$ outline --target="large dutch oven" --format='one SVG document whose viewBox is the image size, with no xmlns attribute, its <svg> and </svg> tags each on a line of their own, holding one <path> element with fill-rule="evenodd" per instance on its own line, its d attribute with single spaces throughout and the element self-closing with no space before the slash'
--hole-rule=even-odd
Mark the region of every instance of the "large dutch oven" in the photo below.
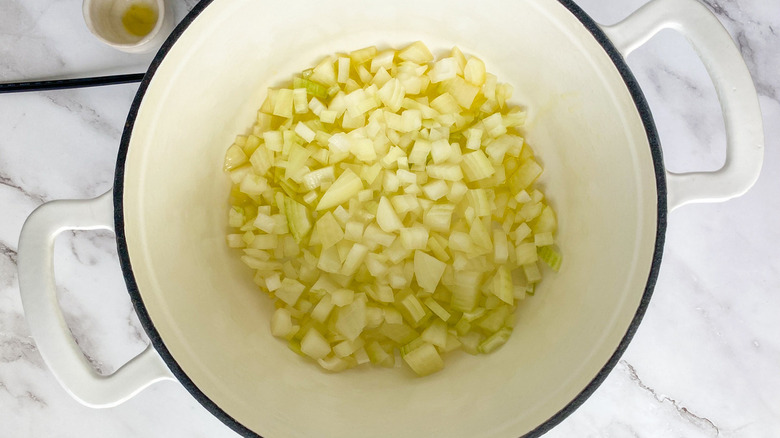
<svg viewBox="0 0 780 438">
<path fill-rule="evenodd" d="M 41 355 L 66 390 L 84 404 L 100 408 L 121 403 L 157 380 L 178 379 L 207 409 L 240 434 L 252 437 L 512 437 L 541 435 L 578 407 L 602 382 L 629 343 L 647 307 L 660 266 L 668 211 L 687 203 L 725 200 L 744 193 L 757 179 L 763 159 L 763 135 L 757 98 L 749 73 L 727 32 L 707 9 L 693 0 L 654 0 L 617 26 L 599 26 L 570 0 L 485 1 L 481 2 L 400 0 L 389 2 L 342 0 L 323 2 L 248 0 L 213 0 L 199 3 L 158 52 L 133 102 L 121 142 L 113 191 L 88 201 L 55 201 L 42 206 L 26 221 L 19 244 L 19 271 L 24 310 Z M 228 180 L 221 172 L 222 155 L 234 136 L 251 125 L 266 89 L 327 55 L 372 45 L 400 47 L 420 39 L 437 52 L 456 46 L 485 60 L 489 70 L 515 87 L 517 102 L 529 107 L 527 138 L 545 167 L 542 183 L 560 218 L 559 242 L 566 260 L 559 274 L 546 277 L 534 297 L 519 307 L 515 333 L 505 347 L 487 357 L 458 356 L 450 358 L 444 371 L 422 379 L 397 370 L 368 369 L 328 375 L 292 353 L 269 332 L 272 302 L 257 292 L 250 275 L 225 245 Z M 153 345 L 110 377 L 99 376 L 89 365 L 67 329 L 55 297 L 51 252 L 55 234 L 67 229 L 115 229 L 120 262 L 132 301 Z M 666 171 L 650 110 L 623 57 L 663 28 L 673 28 L 689 38 L 709 71 L 721 101 L 728 138 L 727 161 L 721 171 L 675 175 Z"/>
</svg>

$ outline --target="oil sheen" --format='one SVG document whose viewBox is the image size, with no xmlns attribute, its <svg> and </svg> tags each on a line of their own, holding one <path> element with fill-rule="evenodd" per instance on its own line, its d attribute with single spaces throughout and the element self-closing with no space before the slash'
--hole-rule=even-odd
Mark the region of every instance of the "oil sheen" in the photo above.
<svg viewBox="0 0 780 438">
<path fill-rule="evenodd" d="M 122 17 L 122 22 L 124 27 L 127 32 L 135 36 L 142 37 L 150 33 L 153 29 L 157 21 L 157 11 L 147 4 L 139 3 L 134 3 L 125 11 Z"/>
</svg>

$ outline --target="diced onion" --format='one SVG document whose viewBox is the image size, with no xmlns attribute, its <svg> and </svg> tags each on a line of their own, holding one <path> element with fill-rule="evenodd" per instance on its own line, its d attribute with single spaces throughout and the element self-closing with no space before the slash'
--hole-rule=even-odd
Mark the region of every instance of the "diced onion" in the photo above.
<svg viewBox="0 0 780 438">
<path fill-rule="evenodd" d="M 399 51 L 369 47 L 321 59 L 316 66 L 293 78 L 290 86 L 269 90 L 249 135 L 238 136 L 225 152 L 224 169 L 232 182 L 226 242 L 254 273 L 254 283 L 275 301 L 276 309 L 270 317 L 271 334 L 284 340 L 291 349 L 332 373 L 369 363 L 383 367 L 394 367 L 398 354 L 414 373 L 423 376 L 443 370 L 445 353 L 460 349 L 470 354 L 489 354 L 508 342 L 514 327 L 513 314 L 520 301 L 534 294 L 544 270 L 559 271 L 563 258 L 556 246 L 557 216 L 535 184 L 543 169 L 524 139 L 525 110 L 508 104 L 513 88 L 486 71 L 484 62 L 453 48 L 449 56 L 437 60 L 422 42 L 416 42 Z"/>
</svg>

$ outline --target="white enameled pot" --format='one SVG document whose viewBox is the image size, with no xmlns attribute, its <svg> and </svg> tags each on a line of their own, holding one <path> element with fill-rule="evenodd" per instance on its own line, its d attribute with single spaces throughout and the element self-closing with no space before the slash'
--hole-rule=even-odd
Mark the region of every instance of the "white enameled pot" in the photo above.
<svg viewBox="0 0 780 438">
<path fill-rule="evenodd" d="M 763 159 L 763 135 L 757 98 L 749 73 L 728 33 L 705 7 L 693 0 L 654 0 L 617 26 L 599 26 L 569 0 L 418 1 L 373 2 L 350 0 L 322 2 L 247 0 L 213 0 L 200 3 L 165 43 L 141 85 L 129 115 L 120 148 L 113 191 L 90 201 L 55 201 L 38 208 L 25 223 L 19 246 L 20 287 L 27 319 L 41 354 L 62 385 L 80 402 L 95 407 L 115 406 L 158 380 L 177 379 L 212 413 L 245 437 L 512 437 L 541 435 L 581 404 L 610 372 L 636 330 L 650 298 L 660 264 L 668 211 L 687 203 L 721 201 L 743 194 L 757 179 Z M 222 158 L 234 135 L 250 127 L 267 89 L 329 54 L 373 45 L 399 47 L 421 39 L 438 54 L 455 46 L 486 61 L 489 70 L 516 88 L 514 101 L 529 108 L 527 138 L 546 169 L 541 181 L 560 218 L 559 243 L 566 260 L 559 274 L 547 276 L 534 296 L 519 307 L 516 330 L 507 345 L 489 356 L 450 355 L 444 371 L 423 379 L 402 370 L 360 369 L 338 374 L 326 374 L 294 354 L 269 332 L 272 301 L 257 292 L 249 273 L 225 244 L 228 180 L 221 171 Z M 153 345 L 110 377 L 97 376 L 73 340 L 57 305 L 52 269 L 53 237 L 64 229 L 115 229 L 122 268 L 133 303 Z M 686 35 L 708 69 L 721 100 L 728 138 L 726 166 L 713 173 L 671 174 L 665 170 L 650 110 L 623 57 L 665 27 Z"/>
</svg>

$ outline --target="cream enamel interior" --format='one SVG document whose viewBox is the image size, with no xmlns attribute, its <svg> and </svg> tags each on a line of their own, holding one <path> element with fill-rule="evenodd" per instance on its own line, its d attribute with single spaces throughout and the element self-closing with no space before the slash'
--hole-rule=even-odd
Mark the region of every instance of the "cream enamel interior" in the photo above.
<svg viewBox="0 0 780 438">
<path fill-rule="evenodd" d="M 571 13 L 555 0 L 464 2 L 406 0 L 371 4 L 356 0 L 328 2 L 276 2 L 252 0 L 216 0 L 197 17 L 166 56 L 146 91 L 132 132 L 125 167 L 123 202 L 126 238 L 133 275 L 155 329 L 178 364 L 205 395 L 240 424 L 265 437 L 355 437 L 378 436 L 517 437 L 534 429 L 568 404 L 589 384 L 615 351 L 635 315 L 647 282 L 655 246 L 657 195 L 653 163 L 642 121 L 622 78 L 600 45 Z M 358 369 L 335 375 L 326 373 L 289 351 L 284 343 L 270 336 L 271 301 L 253 287 L 251 273 L 225 245 L 228 180 L 221 170 L 223 155 L 235 135 L 249 129 L 268 86 L 277 85 L 325 55 L 373 45 L 399 47 L 417 40 L 425 41 L 437 54 L 456 46 L 485 60 L 488 70 L 516 87 L 513 102 L 529 107 L 527 137 L 546 170 L 541 181 L 560 218 L 559 242 L 565 257 L 561 273 L 546 276 L 536 295 L 519 306 L 517 327 L 509 343 L 490 356 L 447 355 L 445 371 L 420 380 L 406 369 Z"/>
</svg>

